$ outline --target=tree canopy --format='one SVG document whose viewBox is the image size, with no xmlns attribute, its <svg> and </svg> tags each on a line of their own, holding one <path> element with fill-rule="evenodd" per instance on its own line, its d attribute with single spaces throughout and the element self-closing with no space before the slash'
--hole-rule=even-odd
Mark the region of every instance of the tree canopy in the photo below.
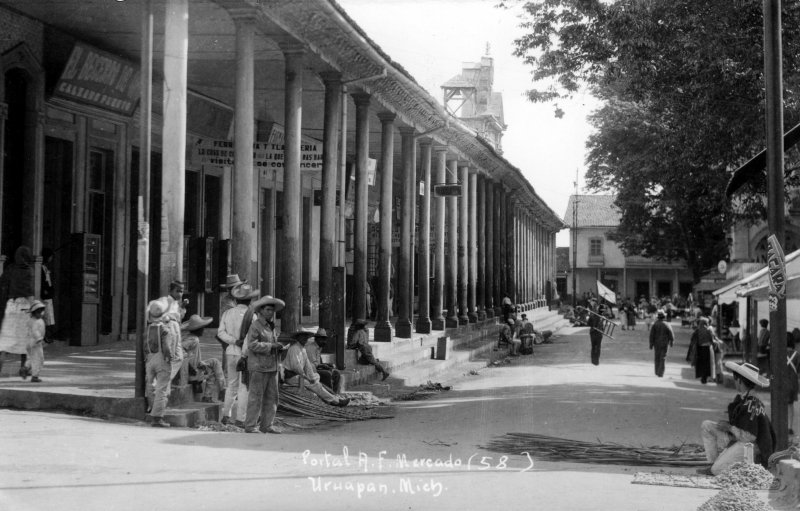
<svg viewBox="0 0 800 511">
<path fill-rule="evenodd" d="M 534 84 L 547 83 L 528 92 L 529 99 L 536 102 L 557 101 L 588 87 L 605 104 L 589 118 L 596 131 L 587 142 L 587 185 L 593 191 L 614 192 L 622 221 L 613 236 L 626 254 L 647 256 L 665 260 L 685 259 L 698 281 L 701 273 L 727 254 L 726 233 L 732 221 L 764 219 L 764 206 L 758 195 L 765 183 L 753 183 L 734 209 L 725 198 L 723 191 L 733 169 L 764 148 L 763 16 L 761 0 L 506 0 L 499 5 L 520 4 L 525 35 L 517 40 L 515 54 L 533 67 Z M 788 128 L 800 120 L 797 91 L 800 77 L 800 0 L 783 1 L 783 59 L 785 119 Z"/>
</svg>

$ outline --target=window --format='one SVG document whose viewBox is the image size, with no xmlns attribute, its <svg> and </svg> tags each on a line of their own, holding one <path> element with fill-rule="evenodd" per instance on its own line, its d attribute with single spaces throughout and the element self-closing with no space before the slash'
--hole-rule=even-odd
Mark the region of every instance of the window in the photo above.
<svg viewBox="0 0 800 511">
<path fill-rule="evenodd" d="M 589 256 L 602 256 L 603 254 L 602 239 L 597 238 L 595 239 L 589 239 Z"/>
</svg>

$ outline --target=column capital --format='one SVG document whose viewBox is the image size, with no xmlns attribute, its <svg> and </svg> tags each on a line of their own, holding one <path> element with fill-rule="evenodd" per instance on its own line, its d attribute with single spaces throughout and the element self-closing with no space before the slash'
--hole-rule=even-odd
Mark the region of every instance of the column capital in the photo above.
<svg viewBox="0 0 800 511">
<path fill-rule="evenodd" d="M 404 126 L 402 126 L 398 128 L 398 129 L 402 137 L 403 136 L 411 136 L 413 137 L 416 133 L 416 129 L 412 127 Z"/>
<path fill-rule="evenodd" d="M 429 137 L 423 137 L 418 139 L 418 143 L 422 146 L 432 146 L 434 140 Z"/>
<path fill-rule="evenodd" d="M 351 97 L 352 97 L 356 106 L 369 106 L 371 98 L 371 95 L 365 92 L 359 91 L 360 92 L 351 93 Z"/>
<path fill-rule="evenodd" d="M 438 144 L 434 144 L 432 148 L 433 152 L 447 152 L 450 146 L 446 145 Z"/>
<path fill-rule="evenodd" d="M 319 73 L 319 77 L 322 79 L 323 83 L 327 86 L 336 86 L 342 84 L 342 76 L 340 72 L 336 71 L 324 71 Z"/>
<path fill-rule="evenodd" d="M 259 13 L 259 9 L 252 6 L 245 6 L 241 7 L 236 7 L 228 8 L 227 10 L 231 18 L 237 25 L 241 23 L 244 24 L 255 24 Z"/>
<path fill-rule="evenodd" d="M 306 48 L 302 44 L 294 42 L 283 42 L 279 43 L 279 47 L 282 52 L 284 56 L 303 57 L 306 52 Z"/>
<path fill-rule="evenodd" d="M 378 119 L 380 120 L 382 124 L 393 124 L 397 117 L 397 115 L 393 112 L 388 111 L 384 111 L 377 114 Z"/>
</svg>

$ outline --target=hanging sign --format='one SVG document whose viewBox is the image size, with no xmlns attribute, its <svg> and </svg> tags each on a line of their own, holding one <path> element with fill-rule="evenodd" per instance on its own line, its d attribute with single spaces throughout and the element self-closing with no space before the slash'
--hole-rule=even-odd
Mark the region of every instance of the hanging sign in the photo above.
<svg viewBox="0 0 800 511">
<path fill-rule="evenodd" d="M 786 286 L 786 281 L 785 258 L 783 250 L 774 234 L 768 237 L 767 265 L 768 271 L 770 292 L 769 295 L 769 309 L 776 312 L 779 300 L 785 298 Z"/>
<path fill-rule="evenodd" d="M 200 139 L 195 145 L 194 150 L 199 164 L 224 166 L 234 166 L 234 141 L 223 140 Z M 256 142 L 253 145 L 253 166 L 261 170 L 270 169 L 282 169 L 284 164 L 284 147 L 282 143 Z M 301 146 L 300 171 L 322 171 L 322 151 L 320 143 L 303 142 Z"/>
<path fill-rule="evenodd" d="M 139 70 L 135 65 L 112 54 L 82 43 L 76 43 L 52 94 L 71 100 L 95 106 L 127 115 L 132 115 L 137 105 L 140 95 Z"/>
<path fill-rule="evenodd" d="M 459 184 L 438 184 L 433 186 L 434 196 L 439 197 L 449 197 L 451 196 L 458 197 L 462 196 L 462 186 Z"/>
</svg>

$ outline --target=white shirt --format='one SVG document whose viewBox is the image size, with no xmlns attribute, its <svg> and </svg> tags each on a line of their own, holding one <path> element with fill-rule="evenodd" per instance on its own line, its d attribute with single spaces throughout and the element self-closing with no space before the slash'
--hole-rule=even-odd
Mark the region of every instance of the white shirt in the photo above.
<svg viewBox="0 0 800 511">
<path fill-rule="evenodd" d="M 239 304 L 234 307 L 225 311 L 222 316 L 220 321 L 220 325 L 218 329 L 217 335 L 223 342 L 227 343 L 226 354 L 229 355 L 241 356 L 243 350 L 235 344 L 240 335 L 243 318 L 249 306 L 243 304 Z"/>
</svg>

